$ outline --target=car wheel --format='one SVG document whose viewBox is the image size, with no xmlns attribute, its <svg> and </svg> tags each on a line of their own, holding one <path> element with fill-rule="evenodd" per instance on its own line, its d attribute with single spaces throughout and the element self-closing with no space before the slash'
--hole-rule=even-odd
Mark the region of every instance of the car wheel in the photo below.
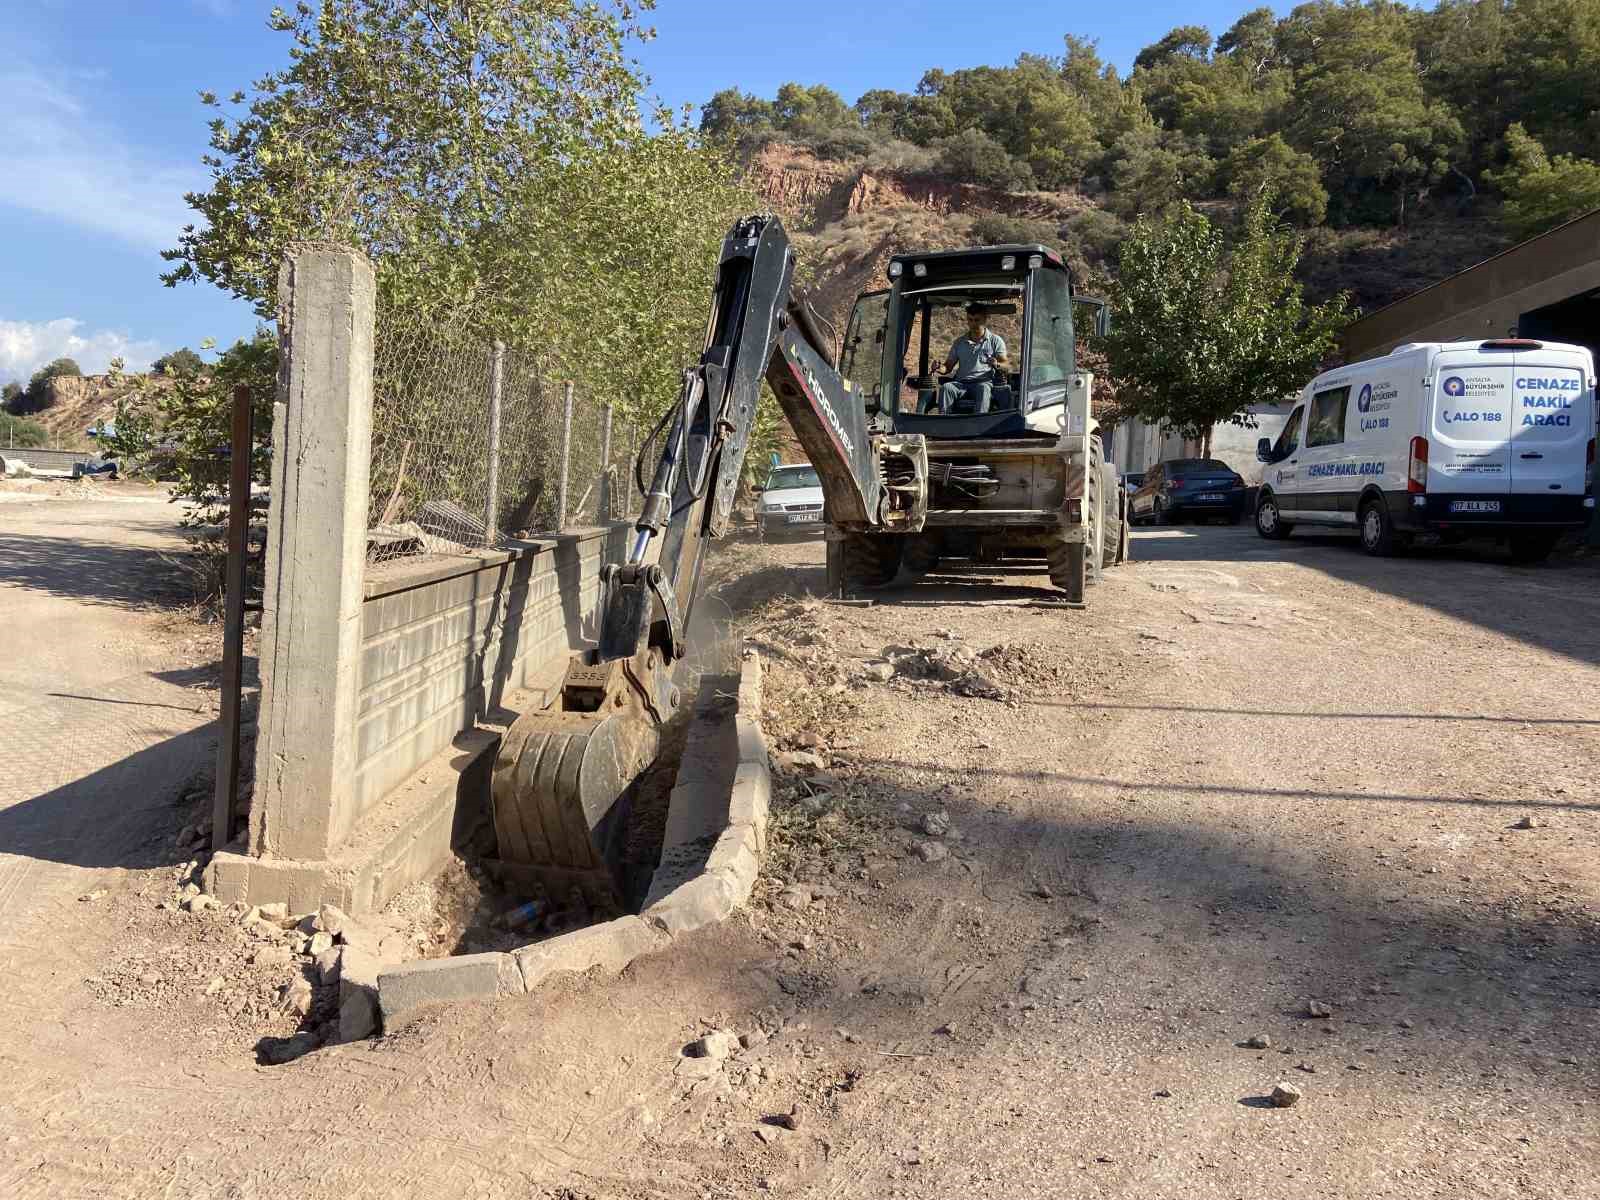
<svg viewBox="0 0 1600 1200">
<path fill-rule="evenodd" d="M 1150 521 L 1152 525 L 1160 525 L 1169 523 L 1170 519 L 1165 502 L 1159 498 L 1153 502 Z"/>
<path fill-rule="evenodd" d="M 1378 500 L 1370 499 L 1361 506 L 1359 518 L 1359 528 L 1362 547 L 1370 556 L 1388 556 L 1393 554 L 1397 547 L 1396 540 L 1386 506 Z"/>
<path fill-rule="evenodd" d="M 1286 538 L 1292 529 L 1293 525 L 1283 520 L 1275 497 L 1269 495 L 1262 498 L 1256 511 L 1256 527 L 1259 535 L 1264 538 L 1276 540 Z"/>
</svg>

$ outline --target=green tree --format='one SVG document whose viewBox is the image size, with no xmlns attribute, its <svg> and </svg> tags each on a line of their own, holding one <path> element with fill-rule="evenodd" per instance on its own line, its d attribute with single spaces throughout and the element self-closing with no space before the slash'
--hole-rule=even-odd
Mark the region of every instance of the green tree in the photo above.
<svg viewBox="0 0 1600 1200">
<path fill-rule="evenodd" d="M 695 351 L 720 242 L 736 210 L 753 207 L 725 153 L 706 148 L 675 114 L 659 110 L 651 133 L 640 112 L 641 81 L 628 56 L 629 44 L 644 36 L 632 4 L 547 0 L 329 0 L 273 13 L 272 26 L 288 38 L 290 65 L 233 96 L 237 117 L 218 114 L 211 124 L 211 188 L 187 198 L 200 219 L 169 253 L 168 284 L 205 279 L 273 317 L 278 264 L 288 241 L 316 238 L 360 247 L 377 263 L 381 304 L 481 334 L 548 350 L 555 370 L 625 407 L 660 408 L 676 394 L 676 370 Z"/>
<path fill-rule="evenodd" d="M 969 128 L 935 143 L 938 170 L 952 180 L 1008 190 L 1020 190 L 1033 187 L 1034 181 L 1031 170 L 1026 163 L 1016 160 L 994 139 L 979 129 Z"/>
<path fill-rule="evenodd" d="M 1187 197 L 1207 191 L 1216 166 L 1198 140 L 1180 132 L 1164 130 L 1148 120 L 1118 138 L 1111 151 L 1111 177 L 1114 190 L 1109 203 L 1114 212 L 1130 218 L 1140 213 L 1157 212 Z"/>
<path fill-rule="evenodd" d="M 1141 218 L 1121 248 L 1112 331 L 1104 345 L 1121 412 L 1201 440 L 1209 455 L 1211 430 L 1219 423 L 1249 426 L 1249 405 L 1279 399 L 1307 381 L 1334 344 L 1336 333 L 1351 316 L 1344 294 L 1322 305 L 1307 305 L 1294 275 L 1301 248 L 1299 238 L 1275 226 L 1264 203 L 1251 205 L 1232 240 L 1187 203 L 1180 203 L 1161 219 Z"/>
<path fill-rule="evenodd" d="M 10 412 L 20 403 L 25 391 L 21 383 L 14 380 L 6 383 L 0 391 L 0 407 Z"/>
<path fill-rule="evenodd" d="M 1347 220 L 1381 215 L 1370 203 L 1374 197 L 1386 199 L 1395 224 L 1405 224 L 1407 203 L 1441 180 L 1464 145 L 1465 132 L 1449 106 L 1427 96 L 1413 42 L 1413 11 L 1387 0 L 1366 4 L 1335 4 L 1320 0 L 1296 8 L 1281 26 L 1280 37 L 1296 73 L 1293 117 L 1285 128 L 1286 140 L 1318 161 L 1326 187 L 1339 200 L 1339 215 Z"/>
<path fill-rule="evenodd" d="M 1585 213 L 1600 208 L 1600 163 L 1567 155 L 1548 156 L 1538 140 L 1530 136 L 1521 124 L 1512 124 L 1506 131 L 1505 140 L 1509 161 L 1503 171 L 1488 176 L 1506 195 L 1502 218 L 1509 232 L 1518 239 L 1526 239 Z"/>
<path fill-rule="evenodd" d="M 1273 215 L 1306 226 L 1319 225 L 1326 216 L 1328 196 L 1321 183 L 1317 165 L 1310 156 L 1291 147 L 1277 134 L 1254 138 L 1236 148 L 1218 169 L 1229 195 L 1248 203 L 1264 198 Z"/>
<path fill-rule="evenodd" d="M 205 370 L 173 372 L 167 385 L 158 385 L 151 376 L 131 376 L 116 402 L 113 419 L 102 438 L 102 446 L 129 469 L 148 467 L 173 482 L 172 499 L 190 506 L 183 521 L 190 526 L 215 524 L 223 519 L 230 460 L 221 451 L 230 445 L 234 390 L 242 385 L 250 389 L 253 415 L 252 478 L 261 483 L 269 477 L 272 414 L 278 362 L 278 341 L 274 331 L 261 325 L 251 339 L 242 339 L 218 355 Z"/>
<path fill-rule="evenodd" d="M 29 448 L 48 447 L 52 438 L 47 427 L 39 422 L 21 417 L 8 415 L 0 419 L 0 452 L 7 448 Z"/>
<path fill-rule="evenodd" d="M 155 360 L 151 365 L 151 370 L 158 374 L 172 375 L 177 374 L 194 374 L 203 368 L 203 361 L 199 354 L 187 347 L 183 347 Z"/>
</svg>

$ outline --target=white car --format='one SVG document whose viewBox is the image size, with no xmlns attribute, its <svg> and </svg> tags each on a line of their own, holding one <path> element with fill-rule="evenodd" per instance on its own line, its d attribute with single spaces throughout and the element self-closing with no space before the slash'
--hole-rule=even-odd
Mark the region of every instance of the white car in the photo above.
<svg viewBox="0 0 1600 1200">
<path fill-rule="evenodd" d="M 786 464 L 773 467 L 760 491 L 757 512 L 758 533 L 763 538 L 794 532 L 816 532 L 823 528 L 823 494 L 816 468 L 808 464 Z"/>
</svg>

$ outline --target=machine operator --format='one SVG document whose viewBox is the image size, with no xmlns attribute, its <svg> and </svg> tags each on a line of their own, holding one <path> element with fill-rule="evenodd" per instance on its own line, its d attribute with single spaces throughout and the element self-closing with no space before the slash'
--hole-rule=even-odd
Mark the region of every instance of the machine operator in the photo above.
<svg viewBox="0 0 1600 1200">
<path fill-rule="evenodd" d="M 1005 341 L 1001 336 L 988 329 L 985 320 L 987 308 L 976 302 L 967 306 L 968 332 L 954 340 L 943 369 L 953 377 L 941 386 L 939 396 L 939 412 L 947 415 L 960 403 L 972 401 L 971 411 L 980 414 L 989 412 L 996 371 L 1006 372 L 1010 367 Z"/>
</svg>

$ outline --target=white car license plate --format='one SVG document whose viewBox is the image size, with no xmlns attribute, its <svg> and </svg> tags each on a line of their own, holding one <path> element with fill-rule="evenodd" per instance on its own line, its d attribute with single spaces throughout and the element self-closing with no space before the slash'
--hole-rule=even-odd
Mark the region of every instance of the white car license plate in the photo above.
<svg viewBox="0 0 1600 1200">
<path fill-rule="evenodd" d="M 1199 502 L 1221 502 L 1225 497 L 1220 493 L 1202 493 L 1197 498 Z"/>
<path fill-rule="evenodd" d="M 814 522 L 820 520 L 820 514 L 806 513 L 794 513 L 787 516 L 787 522 L 793 524 Z"/>
<path fill-rule="evenodd" d="M 1455 500 L 1450 503 L 1450 511 L 1454 513 L 1500 513 L 1502 506 L 1500 500 Z"/>
</svg>

